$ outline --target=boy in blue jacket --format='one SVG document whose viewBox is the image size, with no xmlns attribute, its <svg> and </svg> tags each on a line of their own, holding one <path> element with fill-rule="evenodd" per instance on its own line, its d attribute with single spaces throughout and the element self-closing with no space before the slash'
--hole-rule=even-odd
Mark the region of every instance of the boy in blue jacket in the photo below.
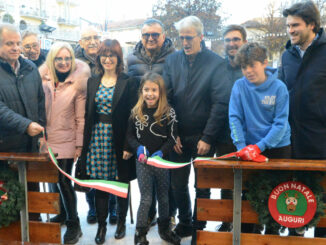
<svg viewBox="0 0 326 245">
<path fill-rule="evenodd" d="M 277 70 L 273 68 L 267 67 L 267 49 L 257 43 L 249 43 L 242 46 L 236 56 L 235 60 L 241 67 L 244 76 L 235 82 L 231 95 L 229 109 L 229 118 L 232 140 L 237 149 L 242 160 L 253 160 L 261 154 L 269 158 L 291 158 L 290 135 L 290 127 L 288 122 L 289 108 L 289 97 L 287 89 L 284 83 L 277 79 Z"/>
<path fill-rule="evenodd" d="M 278 74 L 277 70 L 267 66 L 267 52 L 266 48 L 256 43 L 247 43 L 241 47 L 236 56 L 235 60 L 242 70 L 244 76 L 236 81 L 232 89 L 229 107 L 229 120 L 232 140 L 238 151 L 237 155 L 243 160 L 256 161 L 260 162 L 264 161 L 265 157 L 272 158 L 291 158 L 290 133 L 290 128 L 288 120 L 289 110 L 289 98 L 288 91 L 284 83 L 277 79 Z M 273 234 L 272 230 L 266 227 L 265 234 Z"/>
</svg>

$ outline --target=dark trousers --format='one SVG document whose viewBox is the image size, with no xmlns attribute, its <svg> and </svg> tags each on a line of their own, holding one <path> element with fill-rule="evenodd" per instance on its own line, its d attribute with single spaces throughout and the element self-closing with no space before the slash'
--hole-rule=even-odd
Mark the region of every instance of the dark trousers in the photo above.
<svg viewBox="0 0 326 245">
<path fill-rule="evenodd" d="M 157 188 L 157 195 L 159 207 L 159 216 L 160 220 L 167 220 L 169 217 L 169 203 L 168 199 L 169 181 L 169 173 L 167 169 L 157 168 L 140 162 L 136 162 L 137 179 L 141 195 L 140 203 L 137 214 L 137 221 L 136 228 L 146 228 L 148 225 L 147 221 L 148 219 L 148 214 L 152 200 L 153 186 L 153 182 Z"/>
<path fill-rule="evenodd" d="M 89 215 L 96 215 L 95 202 L 95 189 L 91 189 L 90 191 L 85 194 L 87 203 L 88 203 L 89 207 Z M 115 210 L 117 209 L 117 199 L 115 195 L 111 194 L 109 194 L 109 198 L 108 203 L 109 211 L 110 213 Z"/>
<path fill-rule="evenodd" d="M 191 168 L 191 164 L 181 168 L 171 170 L 171 182 L 172 190 L 178 211 L 180 212 L 178 217 L 181 224 L 190 226 L 193 225 L 194 229 L 200 230 L 204 229 L 206 225 L 206 221 L 197 221 L 197 214 L 196 212 L 197 208 L 196 201 L 195 201 L 193 217 L 192 214 L 191 203 L 189 191 L 189 177 Z M 197 144 L 201 137 L 200 135 L 195 135 L 193 136 L 181 137 L 182 149 L 183 153 L 179 155 L 173 151 L 171 154 L 171 160 L 177 162 L 188 162 L 197 157 Z M 210 198 L 210 189 L 201 189 L 197 188 L 197 172 L 195 169 L 195 184 L 196 198 Z M 210 152 L 206 156 L 213 156 L 215 151 L 213 147 L 211 147 Z"/>
<path fill-rule="evenodd" d="M 67 220 L 73 220 L 73 221 L 77 220 L 78 216 L 77 211 L 77 201 L 76 194 L 74 190 L 70 179 L 69 179 L 61 173 L 59 173 L 59 177 L 58 186 L 63 203 L 66 213 Z M 60 168 L 64 171 L 70 175 L 71 175 L 73 163 L 73 159 L 59 159 L 58 162 Z"/>
</svg>

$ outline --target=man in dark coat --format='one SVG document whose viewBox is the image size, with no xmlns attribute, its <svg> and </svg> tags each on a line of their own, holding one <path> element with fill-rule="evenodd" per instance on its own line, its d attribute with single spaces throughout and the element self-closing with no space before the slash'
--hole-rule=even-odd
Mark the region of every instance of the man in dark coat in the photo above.
<svg viewBox="0 0 326 245">
<path fill-rule="evenodd" d="M 18 31 L 14 26 L 8 24 L 0 25 L 0 152 L 38 152 L 38 137 L 42 132 L 46 123 L 45 110 L 45 100 L 42 85 L 42 81 L 36 66 L 30 61 L 25 59 L 20 56 L 21 37 Z M 29 190 L 37 191 L 39 188 L 38 184 L 29 184 Z M 40 214 L 30 214 L 30 220 L 40 220 Z"/>
<path fill-rule="evenodd" d="M 203 39 L 203 25 L 199 18 L 193 16 L 189 16 L 176 23 L 176 27 L 179 32 L 179 37 L 184 49 L 168 56 L 165 63 L 163 76 L 166 84 L 169 101 L 177 114 L 179 138 L 172 157 L 175 162 L 188 162 L 198 156 L 213 156 L 215 151 L 214 145 L 216 141 L 217 135 L 221 133 L 225 121 L 227 117 L 228 99 L 228 86 L 224 85 L 229 83 L 226 71 L 226 64 L 221 57 L 206 48 Z M 200 230 L 204 229 L 206 223 L 197 220 L 195 211 L 192 222 L 192 213 L 188 182 L 190 173 L 191 165 L 181 168 L 173 170 L 171 176 L 171 183 L 179 214 L 179 222 L 175 230 L 180 237 L 184 237 L 193 235 L 192 242 L 194 245 L 196 241 L 196 230 Z M 209 198 L 210 194 L 210 189 L 202 189 L 196 188 L 196 198 Z M 196 170 L 195 172 L 195 186 L 196 184 Z"/>
<path fill-rule="evenodd" d="M 170 39 L 165 36 L 164 31 L 164 27 L 162 22 L 156 19 L 149 19 L 144 22 L 141 30 L 142 32 L 142 36 L 141 41 L 138 42 L 135 47 L 133 53 L 128 56 L 127 61 L 128 71 L 128 75 L 135 77 L 140 81 L 142 77 L 145 73 L 150 71 L 155 72 L 161 75 L 163 74 L 163 68 L 166 57 L 170 54 L 175 51 L 174 45 Z M 149 213 L 148 218 L 149 216 L 148 222 L 151 226 L 157 224 L 156 213 L 156 202 L 157 196 L 155 186 L 153 189 L 153 199 L 151 207 Z M 170 200 L 170 216 L 174 217 L 176 212 L 173 198 L 171 193 Z"/>
<path fill-rule="evenodd" d="M 234 82 L 243 76 L 241 68 L 239 65 L 235 64 L 234 59 L 238 51 L 243 44 L 247 43 L 247 35 L 246 31 L 243 26 L 237 25 L 229 25 L 224 29 L 223 33 L 225 56 L 226 68 L 227 68 L 225 72 L 227 73 L 229 80 L 230 84 L 225 84 L 225 86 L 229 86 L 229 97 L 231 92 Z M 224 130 L 224 133 L 219 134 L 217 139 L 216 148 L 217 155 L 222 155 L 227 154 L 231 152 L 235 152 L 236 148 L 233 144 L 231 137 L 231 134 L 229 126 L 228 116 L 225 121 Z M 233 195 L 232 190 L 222 189 L 221 192 L 221 199 L 233 199 Z M 216 228 L 219 231 L 232 231 L 231 223 L 224 222 Z M 248 232 L 252 231 L 252 225 L 247 224 L 242 226 L 242 232 Z"/>
<path fill-rule="evenodd" d="M 286 17 L 287 29 L 290 39 L 286 46 L 286 50 L 282 56 L 282 65 L 280 69 L 280 79 L 284 81 L 288 87 L 290 98 L 290 114 L 289 119 L 292 131 L 292 148 L 293 158 L 298 159 L 326 159 L 326 79 L 326 36 L 324 31 L 320 26 L 320 15 L 318 9 L 312 1 L 308 1 L 295 4 L 289 8 L 283 11 L 283 16 Z M 315 228 L 315 236 L 326 236 L 326 228 Z"/>
<path fill-rule="evenodd" d="M 37 34 L 32 32 L 27 31 L 23 34 L 22 39 L 22 50 L 25 57 L 30 60 L 38 67 L 39 67 L 45 62 L 48 51 L 40 48 L 40 42 Z"/>
<path fill-rule="evenodd" d="M 99 48 L 101 37 L 97 30 L 94 27 L 90 26 L 82 30 L 81 35 L 81 39 L 79 40 L 79 44 L 75 49 L 75 57 L 79 59 L 80 59 L 88 64 L 91 70 L 92 76 L 96 74 L 95 63 L 96 55 Z"/>
<path fill-rule="evenodd" d="M 172 42 L 169 38 L 165 37 L 163 24 L 159 20 L 153 19 L 149 19 L 144 22 L 142 29 L 142 39 L 136 45 L 132 54 L 129 55 L 127 59 L 128 75 L 136 77 L 140 80 L 145 73 L 150 71 L 155 72 L 162 75 L 165 58 L 175 50 Z"/>
</svg>

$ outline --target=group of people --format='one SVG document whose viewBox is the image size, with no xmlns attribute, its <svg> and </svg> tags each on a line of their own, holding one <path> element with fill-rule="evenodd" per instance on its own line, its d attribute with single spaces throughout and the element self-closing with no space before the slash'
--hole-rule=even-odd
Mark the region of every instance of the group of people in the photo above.
<svg viewBox="0 0 326 245">
<path fill-rule="evenodd" d="M 262 154 L 270 158 L 326 159 L 326 112 L 324 104 L 326 88 L 324 64 L 326 44 L 325 32 L 320 26 L 320 15 L 314 3 L 307 1 L 292 5 L 283 11 L 290 39 L 282 56 L 281 66 L 278 70 L 268 67 L 267 49 L 257 43 L 248 43 L 245 29 L 238 25 L 227 26 L 223 34 L 226 59 L 222 58 L 205 46 L 203 25 L 199 18 L 192 16 L 185 17 L 175 24 L 182 46 L 182 50 L 176 51 L 171 40 L 165 36 L 163 23 L 155 19 L 146 19 L 141 30 L 141 39 L 127 59 L 125 67 L 121 46 L 117 40 L 102 40 L 96 29 L 88 28 L 83 31 L 79 45 L 75 50 L 66 42 L 55 42 L 47 53 L 40 49 L 37 34 L 27 32 L 21 40 L 20 34 L 12 25 L 4 24 L 0 26 L 0 152 L 27 152 L 46 152 L 45 141 L 39 139 L 42 132 L 46 133 L 47 143 L 57 155 L 59 166 L 70 175 L 74 163 L 79 157 L 83 178 L 113 180 L 127 183 L 137 178 L 141 197 L 137 218 L 134 242 L 138 245 L 149 244 L 146 235 L 150 227 L 158 222 L 159 237 L 172 244 L 180 244 L 181 238 L 192 236 L 192 244 L 196 244 L 196 231 L 204 229 L 206 222 L 196 220 L 196 202 L 192 210 L 189 189 L 190 165 L 177 169 L 167 170 L 145 164 L 148 157 L 158 156 L 174 162 L 189 162 L 198 156 L 223 155 L 237 150 L 242 160 L 254 160 Z M 121 198 L 99 190 L 92 190 L 85 195 L 90 207 L 86 221 L 99 224 L 94 242 L 101 244 L 105 243 L 108 215 L 110 223 L 117 223 L 115 238 L 122 239 L 125 235 L 129 198 Z M 64 223 L 67 227 L 63 243 L 76 244 L 82 234 L 77 211 L 77 198 L 70 181 L 60 173 L 58 185 L 53 186 L 53 191 L 59 191 L 62 202 L 61 213 L 50 221 Z M 195 170 L 195 182 L 196 198 L 210 198 L 210 189 L 199 189 L 196 185 L 197 174 Z M 243 224 L 241 232 L 254 232 L 252 224 Z M 315 228 L 315 236 L 326 236 L 325 228 Z M 227 231 L 231 229 L 231 224 L 223 222 L 218 231 Z M 233 198 L 229 190 L 222 190 L 222 198 Z M 177 211 L 179 222 L 173 230 L 171 224 Z M 157 201 L 159 218 L 156 219 L 156 205 Z M 266 226 L 265 234 L 270 233 Z M 35 190 L 36 185 L 28 187 Z"/>
</svg>

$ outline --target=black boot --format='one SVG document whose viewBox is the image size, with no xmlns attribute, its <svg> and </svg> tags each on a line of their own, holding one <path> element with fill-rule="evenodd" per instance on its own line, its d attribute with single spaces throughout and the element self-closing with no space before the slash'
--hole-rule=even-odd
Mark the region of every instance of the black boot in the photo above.
<svg viewBox="0 0 326 245">
<path fill-rule="evenodd" d="M 59 223 L 61 224 L 59 225 L 63 225 L 64 224 L 66 219 L 66 215 L 65 212 L 63 213 L 61 213 L 51 218 L 50 217 L 50 222 Z"/>
<path fill-rule="evenodd" d="M 116 231 L 114 237 L 115 235 L 115 239 L 121 239 L 125 237 L 126 226 L 125 223 L 125 219 L 120 219 L 119 217 L 117 224 L 117 226 Z"/>
<path fill-rule="evenodd" d="M 149 243 L 147 239 L 146 238 L 148 228 L 146 227 L 144 228 L 136 228 L 136 230 L 134 238 L 134 244 L 137 245 L 148 245 Z"/>
<path fill-rule="evenodd" d="M 79 221 L 79 219 L 77 220 L 67 220 L 66 223 L 67 229 L 64 235 L 64 244 L 74 244 L 78 242 L 80 236 L 81 238 L 82 234 L 82 233 Z"/>
<path fill-rule="evenodd" d="M 181 241 L 181 239 L 175 232 L 171 230 L 170 224 L 170 220 L 169 219 L 163 220 L 158 219 L 158 229 L 161 239 L 174 245 L 179 245 Z"/>
<path fill-rule="evenodd" d="M 97 232 L 95 239 L 96 244 L 103 244 L 105 242 L 105 238 L 107 229 L 106 227 L 106 223 L 102 224 L 103 223 L 99 224 Z"/>
</svg>

